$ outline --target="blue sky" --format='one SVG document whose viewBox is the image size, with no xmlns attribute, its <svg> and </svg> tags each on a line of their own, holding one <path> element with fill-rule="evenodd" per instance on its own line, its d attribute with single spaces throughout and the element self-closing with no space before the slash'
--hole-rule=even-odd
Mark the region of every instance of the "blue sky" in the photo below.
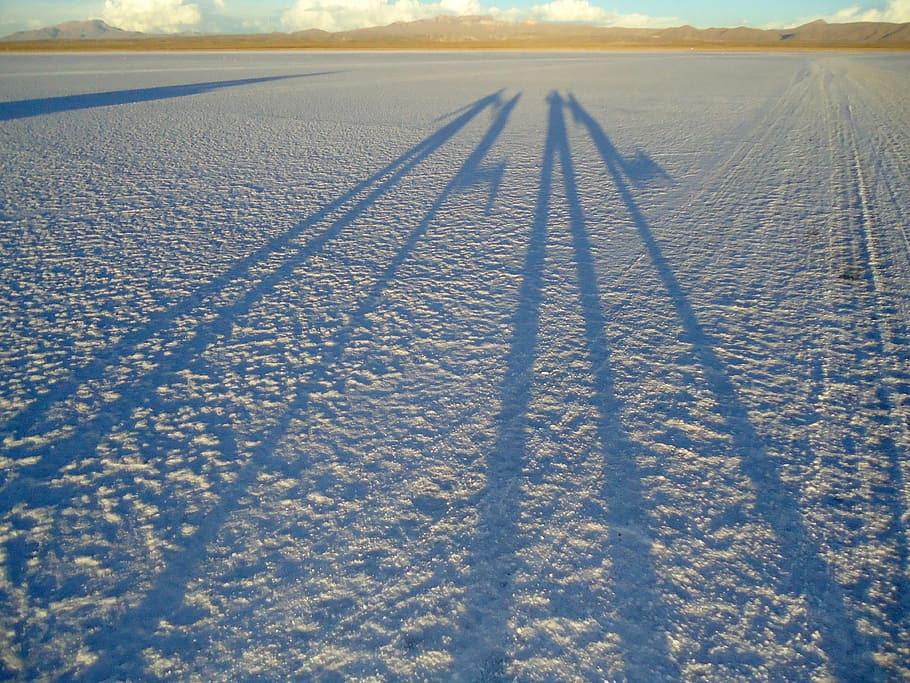
<svg viewBox="0 0 910 683">
<path fill-rule="evenodd" d="M 645 26 L 669 26 L 687 23 L 701 27 L 746 25 L 755 27 L 792 26 L 818 18 L 834 21 L 910 21 L 910 0 L 804 0 L 797 2 L 782 0 L 743 3 L 715 0 L 307 0 L 0 0 L 0 36 L 18 30 L 58 24 L 64 21 L 100 18 L 117 27 L 150 32 L 169 32 L 190 30 L 240 32 L 300 29 L 314 27 L 335 30 L 410 20 L 443 14 L 489 14 L 506 20 L 570 21 L 604 25 Z"/>
</svg>

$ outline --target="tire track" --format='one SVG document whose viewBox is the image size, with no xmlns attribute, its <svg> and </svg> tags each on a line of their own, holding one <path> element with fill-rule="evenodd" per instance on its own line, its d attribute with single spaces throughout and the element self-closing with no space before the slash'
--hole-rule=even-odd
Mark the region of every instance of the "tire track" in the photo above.
<svg viewBox="0 0 910 683">
<path fill-rule="evenodd" d="M 851 62 L 844 66 L 841 79 L 850 106 L 858 161 L 860 157 L 859 150 L 873 150 L 869 168 L 875 183 L 867 185 L 871 191 L 881 188 L 885 190 L 884 204 L 879 210 L 890 210 L 891 227 L 897 234 L 898 240 L 891 239 L 890 230 L 875 236 L 883 242 L 882 250 L 891 263 L 890 278 L 904 274 L 904 286 L 892 287 L 892 291 L 907 291 L 910 283 L 905 280 L 910 273 L 910 225 L 907 218 L 910 214 L 910 154 L 910 137 L 907 133 L 906 119 L 894 111 L 898 105 L 901 88 L 892 83 L 889 98 L 883 91 L 881 72 L 863 66 L 860 77 L 850 72 L 857 66 Z M 898 297 L 898 303 L 904 303 L 904 320 L 910 320 L 906 297 Z M 860 126 L 857 116 L 869 121 L 870 125 Z M 863 144 L 856 144 L 856 138 L 862 132 Z M 897 259 L 903 261 L 898 268 Z M 902 252 L 899 258 L 895 251 Z"/>
<path fill-rule="evenodd" d="M 907 533 L 907 478 L 902 460 L 908 444 L 907 421 L 901 418 L 902 369 L 907 357 L 905 320 L 894 299 L 889 271 L 893 263 L 879 238 L 883 227 L 878 220 L 887 214 L 875 206 L 871 183 L 858 140 L 861 130 L 854 101 L 843 74 L 831 71 L 825 80 L 824 113 L 829 134 L 831 179 L 836 211 L 830 220 L 828 274 L 832 285 L 825 289 L 825 306 L 830 320 L 837 322 L 827 326 L 820 391 L 816 395 L 836 434 L 841 434 L 846 461 L 860 463 L 865 472 L 856 492 L 850 494 L 878 501 L 886 506 L 891 521 L 865 541 L 869 544 L 882 543 L 894 557 L 897 572 L 885 577 L 867 577 L 872 583 L 866 590 L 879 592 L 878 597 L 866 596 L 867 601 L 878 604 L 883 613 L 867 617 L 877 623 L 879 649 L 906 656 L 909 652 L 899 644 L 910 640 L 910 581 L 907 572 L 909 557 Z M 882 457 L 872 461 L 862 452 L 862 443 Z"/>
<path fill-rule="evenodd" d="M 597 146 L 665 288 L 696 357 L 705 371 L 705 378 L 727 424 L 727 431 L 732 437 L 733 450 L 741 460 L 740 468 L 750 481 L 755 493 L 755 515 L 773 530 L 783 570 L 778 589 L 784 593 L 795 592 L 801 596 L 809 617 L 809 627 L 817 629 L 833 676 L 839 680 L 877 680 L 883 673 L 873 658 L 868 637 L 860 630 L 846 590 L 833 578 L 830 566 L 804 519 L 799 492 L 784 480 L 780 466 L 769 452 L 764 440 L 753 423 L 747 407 L 739 397 L 739 392 L 692 305 L 623 178 L 618 163 L 619 155 L 599 126 L 572 98 L 569 104 L 577 121 L 588 129 Z M 810 103 L 808 88 L 793 104 L 794 108 Z M 761 149 L 758 154 L 770 154 L 769 149 Z"/>
<path fill-rule="evenodd" d="M 812 109 L 815 98 L 821 90 L 824 71 L 816 62 L 810 62 L 803 67 L 763 116 L 757 118 L 748 129 L 750 136 L 745 139 L 733 155 L 701 184 L 701 189 L 674 209 L 669 212 L 663 230 L 671 235 L 677 225 L 687 224 L 690 216 L 694 214 L 719 216 L 729 214 L 731 200 L 742 188 L 754 182 L 751 176 L 754 168 L 766 168 L 780 152 L 781 139 L 786 137 L 795 123 L 806 120 L 804 112 Z M 712 236 L 710 249 L 694 257 L 703 261 L 701 270 L 714 268 L 731 240 L 739 235 L 734 232 L 726 230 L 722 237 Z M 689 241 L 680 236 L 681 241 Z"/>
<path fill-rule="evenodd" d="M 842 74 L 831 86 L 828 95 L 832 108 L 840 107 L 842 115 L 834 117 L 830 124 L 837 132 L 831 145 L 845 150 L 849 171 L 838 182 L 841 194 L 852 208 L 853 222 L 858 238 L 859 268 L 863 271 L 867 296 L 871 302 L 865 306 L 873 311 L 872 319 L 877 329 L 883 358 L 890 359 L 887 381 L 906 379 L 906 366 L 910 356 L 908 346 L 908 324 L 910 320 L 910 302 L 906 295 L 910 282 L 910 245 L 907 241 L 906 214 L 901 206 L 909 195 L 910 182 L 901 188 L 894 178 L 901 167 L 900 154 L 894 154 L 888 144 L 900 138 L 893 119 L 882 115 L 883 104 L 871 105 L 866 98 L 856 98 L 856 84 L 846 81 L 848 75 Z M 861 149 L 873 149 L 877 152 L 870 167 Z M 901 233 L 897 244 L 889 237 L 894 231 Z M 870 118 L 870 125 L 863 126 L 859 116 Z M 898 419 L 895 424 L 903 425 L 906 438 L 907 421 Z M 869 144 L 860 144 L 860 137 L 872 139 Z M 881 187 L 885 188 L 884 197 L 874 190 Z"/>
<path fill-rule="evenodd" d="M 778 129 L 808 97 L 808 91 L 820 76 L 816 64 L 809 63 L 799 70 L 780 95 L 756 117 L 740 126 L 735 134 L 744 133 L 749 135 L 734 150 L 731 156 L 721 163 L 701 184 L 701 189 L 682 202 L 673 213 L 685 215 L 706 205 L 713 207 L 723 204 L 731 188 L 737 187 L 737 180 L 743 169 L 749 168 L 757 161 L 761 161 L 776 144 Z"/>
</svg>

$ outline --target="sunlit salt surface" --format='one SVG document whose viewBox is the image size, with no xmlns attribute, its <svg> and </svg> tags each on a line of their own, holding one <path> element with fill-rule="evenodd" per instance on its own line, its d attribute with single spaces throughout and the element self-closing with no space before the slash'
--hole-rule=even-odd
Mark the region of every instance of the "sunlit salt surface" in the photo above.
<svg viewBox="0 0 910 683">
<path fill-rule="evenodd" d="M 908 542 L 910 411 L 910 56 L 884 54 L 212 53 L 1 55 L 0 73 L 0 678 L 16 680 L 740 680 L 900 680 L 910 678 Z"/>
</svg>

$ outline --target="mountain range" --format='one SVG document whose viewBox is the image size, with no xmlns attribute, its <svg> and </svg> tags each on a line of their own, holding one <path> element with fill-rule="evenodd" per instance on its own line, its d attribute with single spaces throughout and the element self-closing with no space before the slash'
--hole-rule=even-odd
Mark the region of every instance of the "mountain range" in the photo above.
<svg viewBox="0 0 910 683">
<path fill-rule="evenodd" d="M 127 31 L 111 26 L 100 20 L 90 20 L 88 21 L 69 21 L 54 26 L 33 30 L 18 32 L 1 39 L 7 41 L 75 40 L 127 39 L 138 38 L 146 34 L 138 32 Z"/>
<path fill-rule="evenodd" d="M 4 49 L 47 49 L 114 48 L 163 49 L 335 47 L 343 48 L 376 47 L 526 48 L 697 47 L 750 47 L 761 48 L 862 47 L 910 49 L 910 23 L 861 22 L 853 23 L 829 23 L 819 20 L 791 29 L 717 28 L 700 29 L 688 26 L 661 29 L 598 27 L 586 25 L 499 21 L 487 16 L 441 16 L 435 18 L 346 31 L 330 32 L 312 29 L 291 33 L 228 35 L 183 34 L 167 35 L 132 32 L 113 27 L 100 20 L 68 22 L 51 27 L 15 33 L 0 40 Z"/>
</svg>

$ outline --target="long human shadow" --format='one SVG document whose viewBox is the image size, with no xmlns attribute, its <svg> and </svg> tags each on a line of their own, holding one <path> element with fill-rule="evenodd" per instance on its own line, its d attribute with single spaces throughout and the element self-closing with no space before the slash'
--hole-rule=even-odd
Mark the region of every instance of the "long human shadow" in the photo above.
<svg viewBox="0 0 910 683">
<path fill-rule="evenodd" d="M 336 70 L 301 74 L 273 76 L 198 83 L 80 94 L 4 102 L 0 102 L 0 121 L 4 121 L 93 108 L 183 97 L 201 94 L 221 89 L 289 79 L 311 77 L 338 73 Z"/>
<path fill-rule="evenodd" d="M 252 306 L 308 259 L 323 248 L 415 167 L 448 141 L 484 109 L 500 102 L 500 91 L 479 99 L 464 113 L 403 155 L 397 160 L 288 232 L 264 246 L 203 287 L 206 294 L 240 280 L 269 255 L 285 246 L 306 227 L 312 225 L 344 205 L 358 194 L 374 185 L 373 189 L 321 232 L 302 246 L 294 247 L 294 253 L 279 266 L 265 275 L 234 302 L 212 311 L 217 314 L 198 325 L 193 337 L 145 358 L 156 366 L 130 383 L 118 385 L 119 397 L 104 405 L 95 417 L 82 421 L 74 432 L 58 440 L 45 450 L 41 459 L 23 470 L 29 477 L 38 478 L 52 474 L 73 453 L 92 449 L 110 428 L 128 416 L 141 400 L 172 379 L 187 361 L 200 353 L 220 336 L 229 334 L 233 320 L 249 311 Z M 74 393 L 82 382 L 99 376 L 110 364 L 104 360 L 97 359 L 70 380 L 61 381 L 35 406 L 20 413 L 6 426 L 21 426 L 25 434 L 39 434 L 48 427 L 39 419 L 58 401 Z M 154 319 L 159 326 L 173 321 L 182 313 L 189 313 L 203 295 L 198 292 Z M 119 343 L 114 353 L 118 357 L 155 332 L 154 323 L 149 323 L 128 341 Z M 34 449 L 27 444 L 5 448 L 6 456 L 16 459 L 30 456 Z M 17 492 L 5 491 L 4 507 L 13 504 L 28 494 L 23 486 Z"/>
<path fill-rule="evenodd" d="M 526 465 L 529 433 L 528 418 L 539 333 L 544 266 L 555 161 L 559 160 L 566 192 L 585 326 L 585 338 L 594 377 L 598 416 L 598 435 L 604 448 L 606 513 L 611 528 L 647 529 L 645 507 L 632 444 L 622 431 L 604 331 L 605 321 L 564 121 L 562 97 L 553 92 L 549 98 L 548 124 L 535 211 L 522 273 L 522 280 L 503 377 L 497 439 L 486 461 L 486 485 L 478 495 L 480 516 L 470 558 L 472 584 L 453 648 L 453 677 L 477 676 L 481 680 L 507 680 L 509 615 L 512 598 L 512 578 L 517 568 L 522 471 Z M 626 670 L 631 680 L 645 680 L 656 675 L 663 680 L 677 679 L 680 672 L 670 657 L 666 633 L 660 627 L 668 621 L 661 604 L 653 559 L 641 533 L 611 539 L 614 580 L 619 619 L 610 625 L 621 638 Z"/>
<path fill-rule="evenodd" d="M 195 569 L 207 558 L 210 547 L 222 527 L 260 473 L 270 468 L 284 472 L 288 476 L 300 476 L 310 465 L 304 454 L 291 463 L 275 456 L 275 450 L 295 419 L 304 415 L 314 394 L 318 394 L 340 369 L 340 363 L 353 338 L 362 339 L 371 327 L 371 314 L 381 302 L 385 291 L 394 280 L 401 266 L 424 237 L 443 205 L 477 173 L 482 162 L 505 127 L 520 98 L 519 93 L 507 102 L 495 105 L 498 109 L 495 118 L 475 149 L 448 183 L 404 242 L 345 324 L 323 346 L 323 353 L 311 377 L 297 382 L 295 395 L 276 423 L 252 438 L 260 442 L 226 490 L 222 491 L 219 500 L 201 521 L 196 532 L 183 543 L 184 549 L 173 554 L 140 604 L 123 615 L 116 623 L 108 624 L 90 636 L 86 641 L 100 656 L 87 671 L 73 677 L 86 681 L 103 680 L 115 674 L 111 669 L 117 665 L 127 677 L 140 674 L 142 651 L 153 644 L 154 633 L 161 619 L 174 612 L 183 602 L 189 581 L 193 578 Z M 123 633 L 129 631 L 131 637 L 124 642 Z M 227 455 L 236 456 L 236 451 Z"/>
<path fill-rule="evenodd" d="M 451 670 L 454 676 L 464 676 L 466 672 L 475 672 L 487 679 L 502 678 L 506 664 L 504 642 L 507 633 L 512 577 L 514 573 L 520 509 L 520 476 L 526 461 L 528 411 L 538 336 L 554 156 L 554 143 L 551 125 L 544 147 L 536 206 L 523 268 L 518 305 L 512 321 L 512 331 L 501 390 L 501 408 L 497 417 L 498 431 L 496 443 L 486 459 L 486 485 L 478 495 L 480 515 L 468 563 L 471 567 L 472 586 L 452 645 L 453 663 Z M 487 634 L 494 634 L 498 642 L 490 643 Z"/>
<path fill-rule="evenodd" d="M 713 348 L 711 340 L 700 323 L 683 289 L 662 252 L 647 220 L 638 206 L 622 173 L 621 156 L 600 126 L 570 94 L 569 105 L 576 122 L 585 127 L 598 150 L 647 250 L 649 257 L 671 300 L 692 347 L 705 371 L 705 378 L 719 406 L 733 441 L 733 450 L 741 459 L 742 469 L 752 482 L 755 493 L 754 505 L 756 511 L 772 529 L 777 537 L 785 571 L 789 580 L 784 589 L 803 596 L 813 625 L 818 631 L 834 677 L 843 681 L 883 680 L 885 676 L 872 659 L 869 639 L 859 632 L 855 619 L 846 605 L 845 592 L 834 580 L 832 571 L 823 558 L 818 544 L 808 533 L 797 503 L 798 497 L 782 480 L 778 467 L 751 421 L 721 360 Z"/>
<path fill-rule="evenodd" d="M 15 440 L 41 433 L 42 419 L 55 404 L 73 395 L 84 383 L 101 378 L 109 367 L 135 352 L 137 346 L 153 338 L 177 319 L 190 313 L 209 297 L 248 277 L 251 270 L 271 255 L 292 246 L 293 240 L 337 211 L 388 175 L 397 172 L 404 166 L 413 165 L 416 158 L 421 160 L 437 149 L 486 106 L 499 100 L 501 90 L 467 105 L 464 113 L 369 177 L 324 206 L 290 229 L 266 243 L 232 265 L 223 273 L 202 284 L 192 293 L 167 309 L 151 314 L 147 323 L 123 335 L 117 343 L 98 352 L 93 359 L 47 387 L 24 408 L 1 425 L 0 429 Z"/>
<path fill-rule="evenodd" d="M 565 187 L 588 356 L 592 370 L 598 415 L 597 430 L 604 457 L 604 482 L 601 495 L 605 505 L 605 520 L 614 533 L 609 538 L 612 564 L 611 577 L 613 582 L 618 618 L 612 626 L 620 639 L 626 674 L 630 680 L 678 680 L 681 672 L 670 654 L 667 635 L 668 609 L 662 600 L 655 563 L 648 540 L 650 523 L 636 456 L 643 450 L 629 438 L 620 421 L 621 404 L 616 395 L 610 349 L 605 336 L 606 324 L 594 258 L 582 208 L 563 114 L 564 102 L 557 93 L 552 93 L 550 103 L 558 153 Z M 625 528 L 632 533 L 621 534 Z"/>
</svg>

